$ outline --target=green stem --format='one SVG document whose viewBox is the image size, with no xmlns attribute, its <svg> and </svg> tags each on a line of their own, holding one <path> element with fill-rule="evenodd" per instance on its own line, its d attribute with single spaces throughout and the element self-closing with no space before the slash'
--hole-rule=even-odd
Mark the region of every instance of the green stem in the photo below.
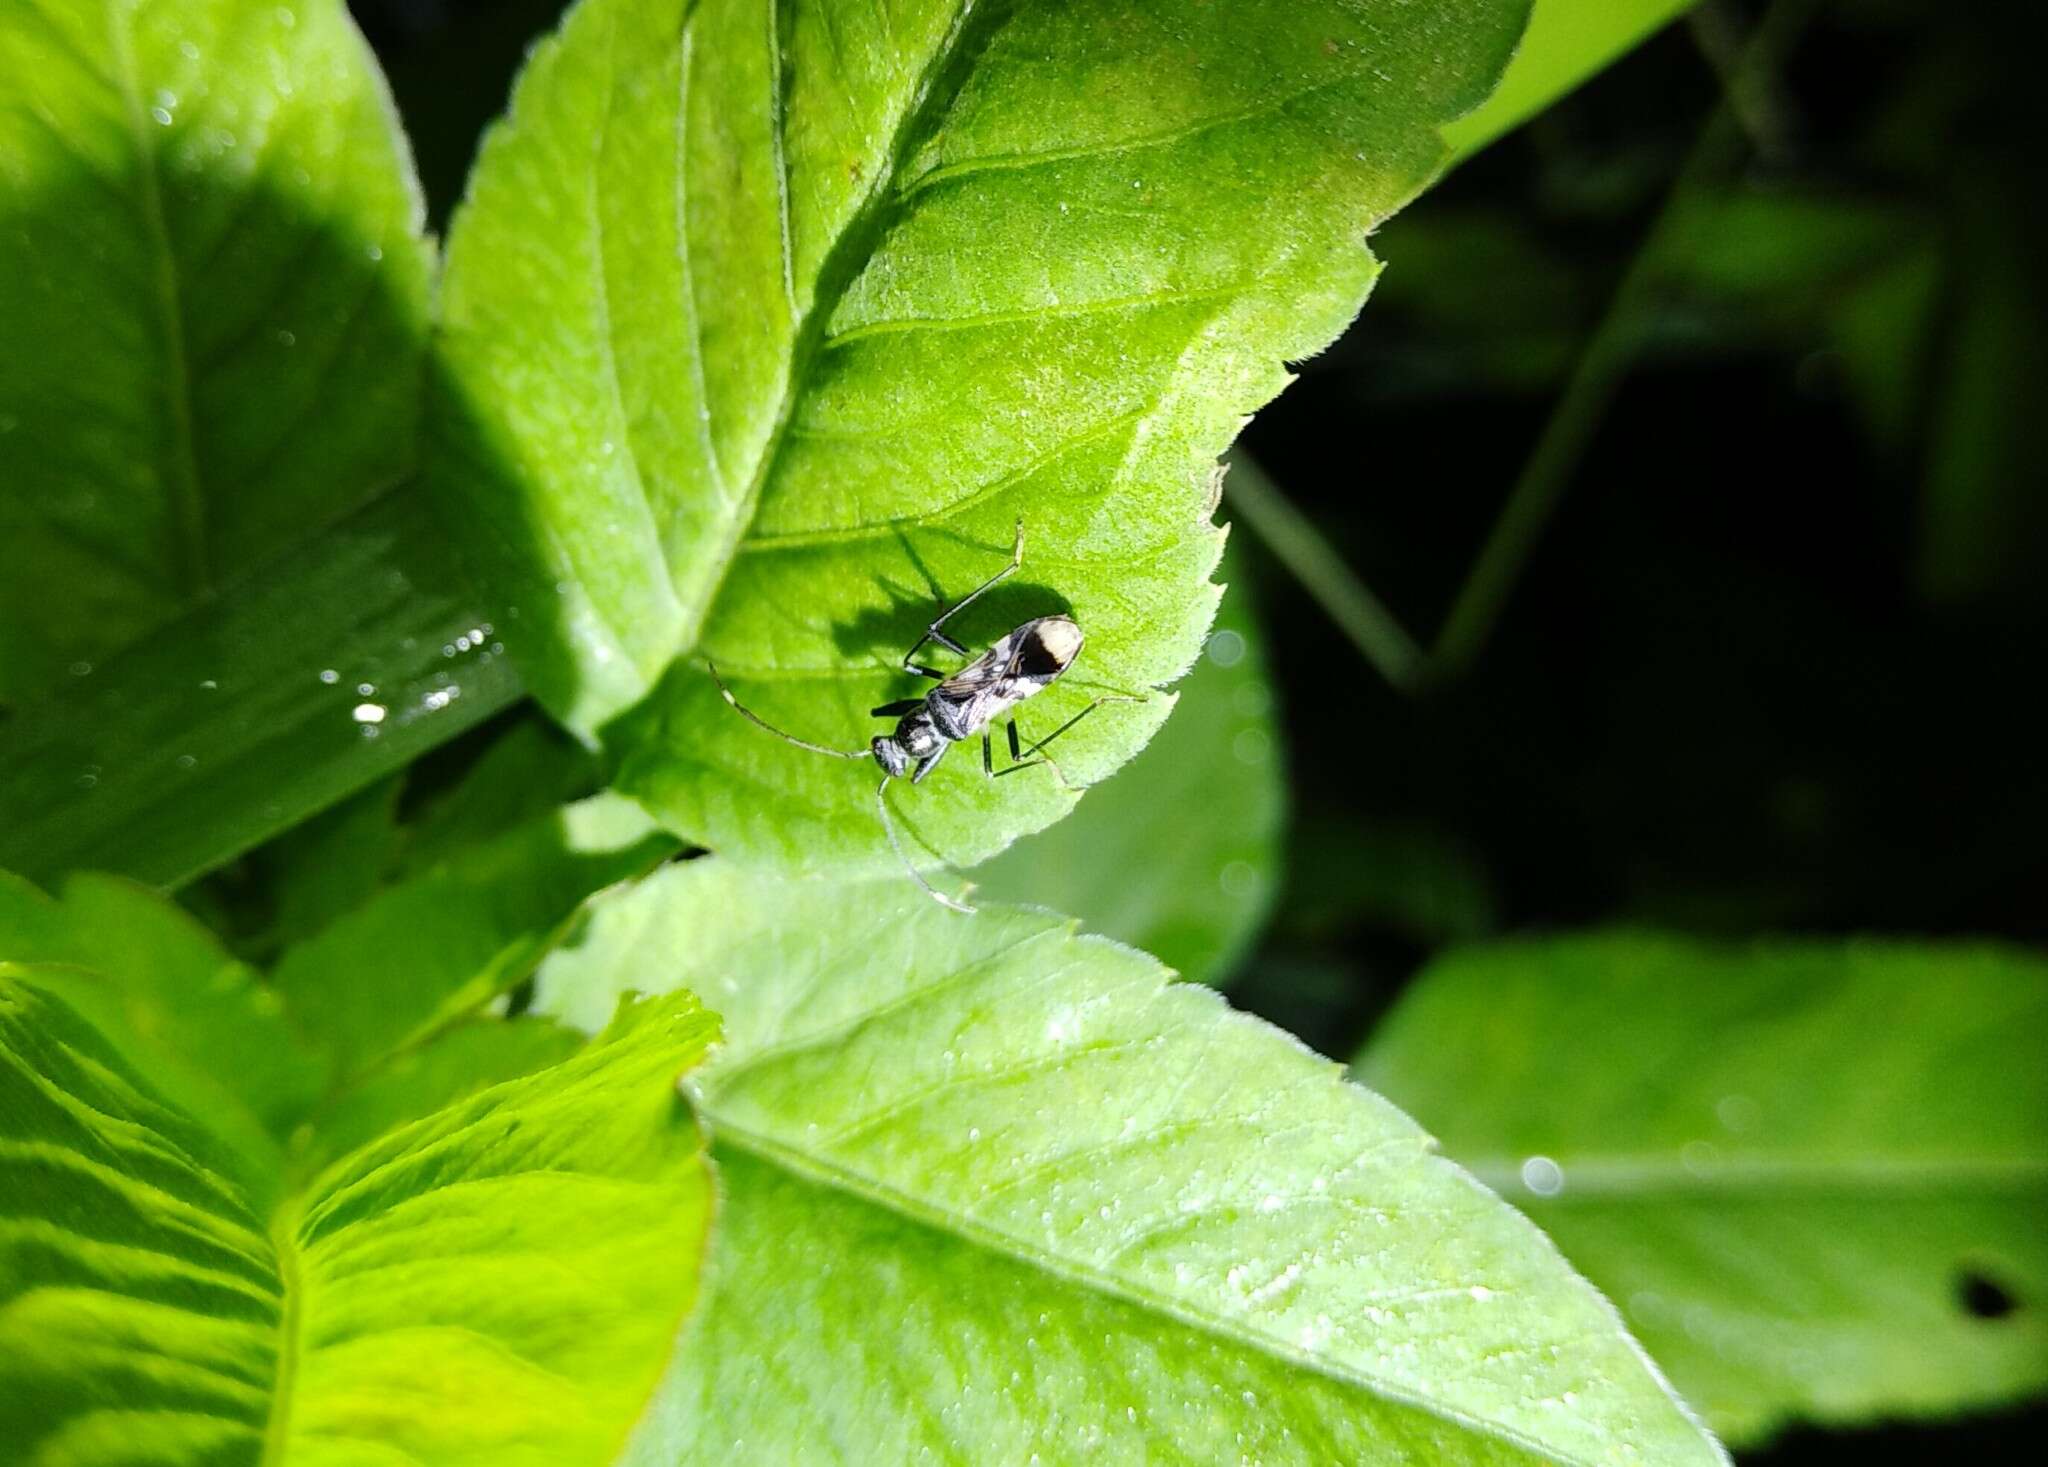
<svg viewBox="0 0 2048 1467">
<path fill-rule="evenodd" d="M 1408 691 L 1418 683 L 1424 668 L 1424 655 L 1380 600 L 1368 588 L 1309 519 L 1289 502 L 1260 467 L 1240 449 L 1231 452 L 1223 490 L 1234 512 L 1253 529 L 1372 666 L 1395 688 Z"/>
<path fill-rule="evenodd" d="M 1432 675 L 1449 680 L 1465 673 L 1477 659 L 1635 357 L 1649 301 L 1659 282 L 1662 265 L 1699 186 L 1730 171 L 1745 153 L 1744 104 L 1754 77 L 1774 72 L 1813 7 L 1809 0 L 1783 0 L 1761 20 L 1732 72 L 1725 77 L 1724 97 L 1699 133 L 1600 322 L 1585 345 L 1564 390 L 1519 475 L 1438 636 L 1430 658 Z"/>
</svg>

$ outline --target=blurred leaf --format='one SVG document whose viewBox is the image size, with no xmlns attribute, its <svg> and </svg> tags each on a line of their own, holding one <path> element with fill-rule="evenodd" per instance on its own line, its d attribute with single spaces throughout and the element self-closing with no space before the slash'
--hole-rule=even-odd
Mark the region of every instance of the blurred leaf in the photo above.
<svg viewBox="0 0 2048 1467">
<path fill-rule="evenodd" d="M 159 895 L 119 879 L 87 874 L 72 877 L 55 900 L 15 877 L 0 871 L 0 962 L 50 965 L 42 980 L 130 1052 L 130 1058 L 181 1109 L 253 1158 L 274 1161 L 271 1138 L 280 1136 L 304 1113 L 319 1093 L 323 1066 L 284 1022 L 277 996 L 188 915 Z M 100 980 L 81 970 L 117 977 L 118 982 Z"/>
<path fill-rule="evenodd" d="M 2039 594 L 2042 557 L 2048 553 L 2048 507 L 2040 490 L 2040 466 L 2048 449 L 2048 435 L 2039 406 L 2048 378 L 2048 356 L 2039 327 L 2048 306 L 2025 209 L 2003 196 L 1994 179 L 1967 175 L 1953 225 L 1958 239 L 1952 263 L 1953 316 L 1931 368 L 1927 472 L 1921 507 L 1921 539 L 1917 580 L 1930 599 L 1953 603 L 2017 592 Z"/>
<path fill-rule="evenodd" d="M 233 595 L 205 604 L 69 683 L 59 694 L 0 722 L 0 865 L 47 882 L 75 869 L 110 870 L 156 885 L 175 886 L 236 856 L 380 778 L 516 700 L 523 691 L 496 629 L 479 615 L 427 505 L 408 485 L 268 566 Z"/>
<path fill-rule="evenodd" d="M 0 1435 L 23 1460 L 75 1463 L 592 1461 L 605 1459 L 640 1412 L 692 1297 L 712 1201 L 699 1137 L 673 1090 L 677 1075 L 699 1060 L 716 1027 L 684 994 L 627 1010 L 605 1038 L 558 1066 L 459 1103 L 349 1156 L 301 1193 L 244 1183 L 207 1128 L 162 1096 L 139 1067 L 40 985 L 45 970 L 0 966 L 0 1187 L 10 1214 L 0 1233 Z"/>
<path fill-rule="evenodd" d="M 180 892 L 180 901 L 204 914 L 215 929 L 231 934 L 237 951 L 267 965 L 281 948 L 307 942 L 344 915 L 363 906 L 386 887 L 444 864 L 598 789 L 600 782 L 592 756 L 536 711 L 530 709 L 477 749 L 456 746 L 451 755 L 412 765 L 263 845 L 234 870 Z"/>
<path fill-rule="evenodd" d="M 1200 661 L 1180 689 L 1176 716 L 1120 776 L 1097 790 L 1062 824 L 1019 843 L 974 873 L 981 898 L 1035 904 L 1076 917 L 1086 927 L 1146 951 L 1191 980 L 1222 983 L 1264 923 L 1278 883 L 1286 788 L 1261 635 L 1228 561 L 1232 582 Z"/>
<path fill-rule="evenodd" d="M 1481 106 L 1449 124 L 1442 133 L 1458 160 L 1469 156 L 1556 102 L 1691 7 L 1695 0 L 1535 0 L 1524 36 L 1498 86 Z"/>
<path fill-rule="evenodd" d="M 592 754 L 530 708 L 517 723 L 494 740 L 451 788 L 422 807 L 405 825 L 398 869 L 405 874 L 420 871 L 509 832 L 521 824 L 595 791 L 602 784 Z"/>
<path fill-rule="evenodd" d="M 567 930 L 592 892 L 648 871 L 678 847 L 636 807 L 617 796 L 601 795 L 540 818 L 386 890 L 312 939 L 284 953 L 273 978 L 295 1022 L 334 1059 L 343 1082 L 351 1081 L 395 1051 L 416 1045 L 522 980 Z"/>
<path fill-rule="evenodd" d="M 728 1044 L 692 1088 L 714 1140 L 723 1198 L 709 1287 L 628 1461 L 697 1461 L 741 1442 L 759 1460 L 1023 1461 L 1033 1453 L 1183 1460 L 1714 1462 L 1719 1453 L 1664 1390 L 1609 1311 L 1531 1228 L 1431 1151 L 1414 1124 L 1283 1035 L 1133 952 L 1040 913 L 995 908 L 965 920 L 904 884 L 781 883 L 714 857 L 675 866 L 596 912 L 583 945 L 555 954 L 541 976 L 538 1008 L 596 1023 L 623 986 L 691 984 L 726 1007 Z"/>
<path fill-rule="evenodd" d="M 256 562 L 362 503 L 411 464 L 430 270 L 417 187 L 381 78 L 340 0 L 20 0 L 0 8 L 0 335 L 0 563 L 0 701 L 17 700 L 124 645 L 209 596 Z"/>
<path fill-rule="evenodd" d="M 1437 127 L 1483 97 L 1520 28 L 1521 0 L 1373 8 L 1319 0 L 1200 6 L 1165 0 L 1115 7 L 824 4 L 771 10 L 752 0 L 585 0 L 534 54 L 452 230 L 445 292 L 449 380 L 436 478 L 472 527 L 539 697 L 573 728 L 603 734 L 624 789 L 689 838 L 746 859 L 816 870 L 887 866 L 871 768 L 821 759 L 771 738 L 724 707 L 700 660 L 710 654 L 760 714 L 812 740 L 860 750 L 877 728 L 867 710 L 909 691 L 897 662 L 945 596 L 959 596 L 1004 565 L 1020 518 L 1029 532 L 1023 573 L 951 629 L 982 645 L 1030 614 L 1071 610 L 1091 637 L 1076 671 L 1032 707 L 1030 728 L 1050 730 L 1102 692 L 1137 692 L 1173 681 L 1195 659 L 1214 601 L 1213 463 L 1244 418 L 1286 383 L 1282 364 L 1323 347 L 1355 313 L 1376 271 L 1362 236 L 1427 182 L 1444 158 Z M 953 760 L 901 807 L 915 849 L 968 864 L 1057 819 L 1075 797 L 1050 778 L 991 785 L 966 757 Z M 1061 764 L 1086 783 L 1135 753 L 1171 704 L 1105 707 L 1064 742 Z M 515 481 L 476 463 L 477 452 L 523 469 Z"/>
<path fill-rule="evenodd" d="M 1301 821 L 1289 844 L 1293 855 L 1286 909 L 1287 927 L 1298 936 L 1331 938 L 1363 924 L 1392 931 L 1426 948 L 1482 936 L 1495 925 L 1496 907 L 1491 878 L 1479 857 L 1454 835 L 1429 824 L 1388 820 L 1368 823 L 1311 814 Z"/>
<path fill-rule="evenodd" d="M 347 912 L 367 902 L 381 884 L 399 845 L 398 803 L 405 776 L 396 773 L 305 822 L 260 850 L 258 858 L 267 871 L 274 912 L 267 938 L 269 946 L 286 946 L 307 940 Z"/>
<path fill-rule="evenodd" d="M 1939 1415 L 2048 1388 L 2048 1066 L 2048 962 L 1996 946 L 1814 941 L 1728 950 L 1645 933 L 1610 933 L 1478 948 L 1443 959 L 1422 977 L 1359 1058 L 1359 1077 L 1415 1112 L 1456 1156 L 1522 1206 L 1617 1304 L 1681 1391 L 1731 1437 L 1752 1442 L 1792 1416 L 1839 1424 L 1882 1416 Z"/>
</svg>

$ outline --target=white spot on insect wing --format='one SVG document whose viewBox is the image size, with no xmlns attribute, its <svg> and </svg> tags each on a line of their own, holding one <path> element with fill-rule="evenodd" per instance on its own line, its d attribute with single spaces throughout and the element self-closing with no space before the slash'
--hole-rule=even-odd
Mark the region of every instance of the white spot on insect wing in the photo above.
<svg viewBox="0 0 2048 1467">
<path fill-rule="evenodd" d="M 1083 644 L 1084 636 L 1077 623 L 1066 617 L 1049 617 L 1042 620 L 1036 629 L 1037 638 L 1054 660 L 1062 667 L 1072 662 Z"/>
</svg>

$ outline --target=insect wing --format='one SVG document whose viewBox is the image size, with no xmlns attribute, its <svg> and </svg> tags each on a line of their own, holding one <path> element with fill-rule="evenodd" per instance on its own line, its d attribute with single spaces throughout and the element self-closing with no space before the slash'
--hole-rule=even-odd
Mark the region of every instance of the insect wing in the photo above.
<svg viewBox="0 0 2048 1467">
<path fill-rule="evenodd" d="M 937 690 L 950 699 L 965 703 L 1009 680 L 1016 657 L 1015 637 L 1013 633 L 1002 638 L 974 661 L 942 681 Z"/>
<path fill-rule="evenodd" d="M 983 728 L 1019 698 L 1013 667 L 1017 659 L 1016 638 L 1014 633 L 1001 639 L 980 657 L 941 683 L 935 693 L 956 705 L 958 726 L 969 732 Z"/>
</svg>

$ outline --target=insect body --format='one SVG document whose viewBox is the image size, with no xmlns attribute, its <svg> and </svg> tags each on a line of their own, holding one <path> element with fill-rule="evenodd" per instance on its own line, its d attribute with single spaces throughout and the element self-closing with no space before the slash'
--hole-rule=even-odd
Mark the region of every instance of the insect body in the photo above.
<svg viewBox="0 0 2048 1467">
<path fill-rule="evenodd" d="M 884 773 L 876 794 L 879 817 L 893 850 L 920 887 L 941 904 L 966 913 L 974 909 L 934 889 L 905 856 L 889 818 L 886 792 L 890 780 L 908 775 L 913 785 L 924 781 L 952 745 L 981 735 L 983 774 L 994 779 L 1044 763 L 1065 783 L 1056 763 L 1042 750 L 1103 703 L 1141 701 L 1117 695 L 1098 697 L 1060 727 L 1024 748 L 1013 715 L 1006 726 L 1010 765 L 994 768 L 992 726 L 1015 706 L 1046 688 L 1071 666 L 1085 641 L 1079 624 L 1065 615 L 1042 616 L 1023 623 L 959 671 L 947 675 L 915 660 L 926 643 L 936 643 L 964 657 L 968 650 L 943 631 L 946 622 L 1021 566 L 1024 527 L 1019 522 L 1010 565 L 941 613 L 902 659 L 904 670 L 937 682 L 924 694 L 875 707 L 872 715 L 898 719 L 894 732 L 874 737 L 866 750 L 841 750 L 804 740 L 775 727 L 740 704 L 709 663 L 711 674 L 725 700 L 744 717 L 783 740 L 813 752 L 846 759 L 873 758 Z"/>
<path fill-rule="evenodd" d="M 962 670 L 943 678 L 926 695 L 873 709 L 875 716 L 901 716 L 894 734 L 873 738 L 869 750 L 889 777 L 910 776 L 913 784 L 923 781 L 952 744 L 983 735 L 985 773 L 994 776 L 989 728 L 1006 712 L 1051 684 L 1073 661 L 1085 640 L 1079 626 L 1067 616 L 1046 616 L 1022 624 Z M 1008 724 L 1012 763 L 1002 774 L 1023 766 L 1014 717 Z M 926 669 L 908 668 L 936 677 Z M 1033 745 L 1034 753 L 1048 740 Z"/>
</svg>

